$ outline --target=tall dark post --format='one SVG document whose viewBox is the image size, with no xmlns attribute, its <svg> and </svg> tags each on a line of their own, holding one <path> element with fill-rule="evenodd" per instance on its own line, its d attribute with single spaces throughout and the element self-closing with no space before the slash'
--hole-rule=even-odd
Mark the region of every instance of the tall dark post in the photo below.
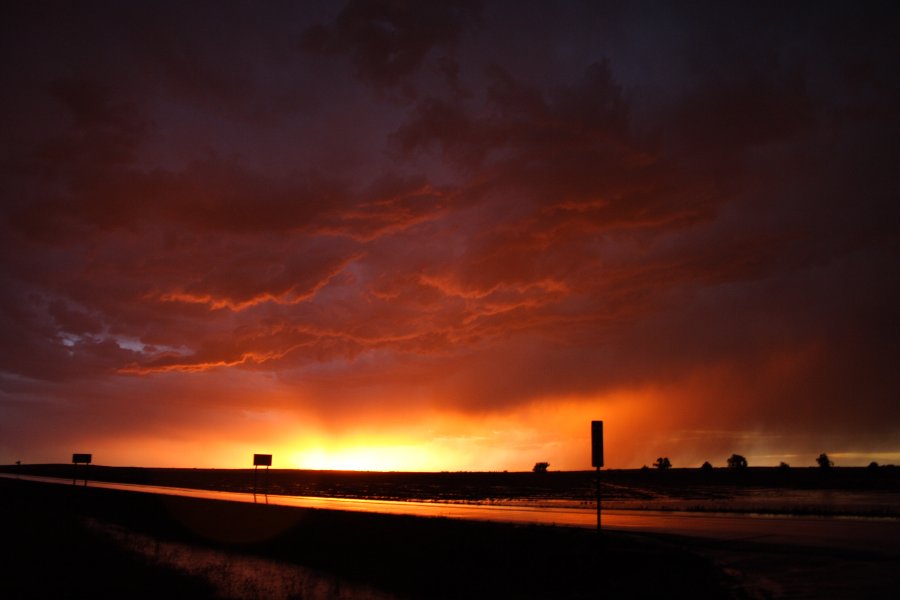
<svg viewBox="0 0 900 600">
<path fill-rule="evenodd" d="M 603 448 L 603 421 L 592 421 L 591 426 L 592 452 L 592 464 L 596 469 L 597 520 L 597 526 L 598 532 L 601 528 L 601 493 L 600 470 L 604 463 Z"/>
</svg>

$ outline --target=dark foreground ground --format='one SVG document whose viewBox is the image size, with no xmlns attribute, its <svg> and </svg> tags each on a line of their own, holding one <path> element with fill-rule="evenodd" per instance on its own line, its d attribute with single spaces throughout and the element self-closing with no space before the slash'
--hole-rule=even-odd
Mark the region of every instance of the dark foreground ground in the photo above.
<svg viewBox="0 0 900 600">
<path fill-rule="evenodd" d="M 326 598 L 654 598 L 678 596 L 701 598 L 741 597 L 745 592 L 708 558 L 697 555 L 675 541 L 617 533 L 565 528 L 496 524 L 233 503 L 0 479 L 0 505 L 3 517 L 4 562 L 0 568 L 3 598 L 207 598 L 214 597 L 269 598 L 283 597 Z"/>
</svg>

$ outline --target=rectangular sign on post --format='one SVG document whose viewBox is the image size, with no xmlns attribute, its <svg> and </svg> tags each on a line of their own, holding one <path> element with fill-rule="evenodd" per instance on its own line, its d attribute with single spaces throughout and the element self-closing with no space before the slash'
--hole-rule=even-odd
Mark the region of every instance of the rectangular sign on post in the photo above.
<svg viewBox="0 0 900 600">
<path fill-rule="evenodd" d="M 86 454 L 76 453 L 72 455 L 72 464 L 90 464 L 92 461 L 92 454 Z"/>
<path fill-rule="evenodd" d="M 254 466 L 271 466 L 272 462 L 272 454 L 254 454 L 253 462 Z"/>
<path fill-rule="evenodd" d="M 603 421 L 592 421 L 591 426 L 592 448 L 592 466 L 598 468 L 603 467 L 604 463 L 603 448 Z"/>
</svg>

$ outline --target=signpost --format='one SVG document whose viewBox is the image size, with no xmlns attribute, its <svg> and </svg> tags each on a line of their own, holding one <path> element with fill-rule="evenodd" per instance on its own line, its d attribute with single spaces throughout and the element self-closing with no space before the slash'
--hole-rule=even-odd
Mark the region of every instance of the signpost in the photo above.
<svg viewBox="0 0 900 600">
<path fill-rule="evenodd" d="M 73 485 L 76 484 L 78 464 L 85 464 L 84 483 L 85 487 L 87 484 L 87 472 L 88 466 L 92 461 L 92 454 L 84 453 L 73 453 L 72 457 L 73 469 Z"/>
<path fill-rule="evenodd" d="M 592 456 L 592 466 L 596 468 L 596 483 L 597 505 L 597 526 L 598 532 L 601 528 L 601 498 L 600 475 L 600 468 L 604 465 L 603 446 L 603 421 L 596 420 L 591 422 Z"/>
<path fill-rule="evenodd" d="M 272 454 L 253 454 L 254 474 L 254 483 L 253 487 L 254 499 L 256 495 L 257 485 L 257 471 L 259 466 L 266 466 L 265 485 L 265 493 L 267 497 L 268 483 L 268 470 L 272 463 Z"/>
</svg>

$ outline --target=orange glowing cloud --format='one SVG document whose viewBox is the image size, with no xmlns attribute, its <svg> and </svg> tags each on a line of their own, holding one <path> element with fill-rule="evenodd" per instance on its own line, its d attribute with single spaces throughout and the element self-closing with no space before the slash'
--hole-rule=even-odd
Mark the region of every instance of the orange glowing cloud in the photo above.
<svg viewBox="0 0 900 600">
<path fill-rule="evenodd" d="M 132 3 L 110 8 L 101 24 L 89 12 L 18 9 L 5 13 L 21 68 L 3 71 L 4 190 L 0 220 L 0 460 L 55 461 L 73 445 L 91 447 L 109 463 L 239 466 L 252 451 L 272 450 L 287 466 L 396 469 L 525 469 L 544 459 L 554 468 L 586 468 L 587 422 L 607 421 L 610 467 L 638 467 L 662 455 L 683 467 L 739 452 L 762 464 L 789 455 L 893 456 L 900 430 L 898 334 L 896 122 L 896 34 L 877 6 L 848 15 L 838 7 L 760 19 L 754 6 L 694 12 L 675 7 L 660 18 L 639 7 L 592 16 L 579 6 L 533 18 L 511 6 L 467 3 L 349 3 L 343 7 L 268 7 L 248 17 L 244 7 L 176 6 L 167 19 Z"/>
</svg>

